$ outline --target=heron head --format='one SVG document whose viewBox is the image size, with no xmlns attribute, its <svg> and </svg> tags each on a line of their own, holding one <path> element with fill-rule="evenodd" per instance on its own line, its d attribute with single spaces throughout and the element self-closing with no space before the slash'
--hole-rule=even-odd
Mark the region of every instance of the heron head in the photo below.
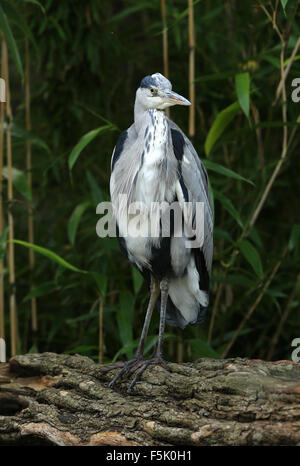
<svg viewBox="0 0 300 466">
<path fill-rule="evenodd" d="M 162 110 L 166 109 L 168 107 L 176 105 L 192 105 L 187 99 L 176 93 L 172 89 L 172 85 L 169 80 L 159 73 L 155 73 L 150 76 L 146 76 L 141 82 L 140 86 L 137 91 L 136 98 L 146 109 L 151 108 Z"/>
</svg>

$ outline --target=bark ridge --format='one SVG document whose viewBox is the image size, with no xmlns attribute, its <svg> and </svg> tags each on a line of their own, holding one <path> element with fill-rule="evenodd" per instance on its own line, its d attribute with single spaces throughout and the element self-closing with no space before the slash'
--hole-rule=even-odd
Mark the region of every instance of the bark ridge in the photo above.
<svg viewBox="0 0 300 466">
<path fill-rule="evenodd" d="M 126 390 L 128 382 L 124 381 L 113 390 L 108 387 L 108 383 L 117 371 L 105 372 L 105 365 L 98 365 L 88 358 L 78 355 L 61 355 L 50 353 L 21 355 L 14 357 L 7 363 L 0 363 L 0 445 L 14 444 L 53 445 L 109 445 L 113 446 L 166 445 L 300 445 L 300 364 L 289 361 L 269 362 L 237 358 L 222 360 L 204 358 L 192 363 L 176 364 L 170 363 L 171 373 L 158 366 L 150 366 L 129 396 Z"/>
</svg>

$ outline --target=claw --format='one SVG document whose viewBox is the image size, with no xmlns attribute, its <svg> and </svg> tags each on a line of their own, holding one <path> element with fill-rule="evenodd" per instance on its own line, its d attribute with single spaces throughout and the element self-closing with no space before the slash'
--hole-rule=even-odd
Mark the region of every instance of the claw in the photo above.
<svg viewBox="0 0 300 466">
<path fill-rule="evenodd" d="M 108 372 L 114 369 L 119 368 L 124 366 L 124 362 L 117 362 L 119 363 L 110 364 L 106 364 L 100 368 L 100 371 L 103 372 Z"/>
<path fill-rule="evenodd" d="M 146 369 L 151 362 L 151 360 L 147 360 L 149 361 L 145 361 L 143 365 L 138 369 L 136 373 L 127 390 L 128 393 L 130 393 L 132 389 L 140 377 L 141 375 Z"/>
<path fill-rule="evenodd" d="M 136 358 L 124 363 L 123 367 L 118 373 L 110 382 L 108 386 L 111 388 L 115 383 L 118 380 L 129 373 L 133 372 L 136 368 L 138 368 L 141 363 L 142 363 L 142 359 L 138 359 Z"/>
<path fill-rule="evenodd" d="M 161 356 L 157 356 L 152 359 L 148 360 L 144 360 L 139 358 L 136 358 L 125 363 L 124 366 L 118 373 L 111 381 L 108 386 L 111 388 L 119 379 L 124 377 L 128 377 L 135 372 L 136 372 L 133 379 L 130 384 L 127 391 L 130 393 L 142 374 L 147 368 L 150 365 L 159 365 L 163 367 L 171 373 L 171 369 L 167 363 L 163 360 Z"/>
</svg>

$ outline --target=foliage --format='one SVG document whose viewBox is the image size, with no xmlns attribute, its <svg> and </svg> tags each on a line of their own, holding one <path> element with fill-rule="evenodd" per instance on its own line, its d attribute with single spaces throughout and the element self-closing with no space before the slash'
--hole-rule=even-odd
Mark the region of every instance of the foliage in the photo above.
<svg viewBox="0 0 300 466">
<path fill-rule="evenodd" d="M 20 352 L 35 350 L 86 354 L 96 359 L 99 347 L 99 308 L 103 301 L 104 361 L 131 356 L 137 346 L 148 298 L 148 291 L 140 276 L 122 256 L 115 238 L 98 239 L 95 229 L 97 221 L 96 204 L 109 198 L 110 157 L 119 132 L 132 124 L 135 91 L 144 76 L 163 69 L 161 4 L 158 0 L 85 0 L 46 0 L 42 1 L 2 0 L 0 10 L 0 27 L 8 42 L 13 117 L 12 136 L 15 192 L 13 205 L 4 204 L 5 212 L 10 208 L 15 219 L 16 257 L 16 281 Z M 183 332 L 167 328 L 166 345 L 167 358 L 189 360 L 204 356 L 221 357 L 242 320 L 262 292 L 261 298 L 230 350 L 230 356 L 267 358 L 272 338 L 284 313 L 289 310 L 271 358 L 290 359 L 292 339 L 300 335 L 299 288 L 293 293 L 300 270 L 299 169 L 299 105 L 291 100 L 291 81 L 300 75 L 300 61 L 294 60 L 285 81 L 287 121 L 285 121 L 282 93 L 275 103 L 276 90 L 282 76 L 281 57 L 286 66 L 299 37 L 299 2 L 287 2 L 201 0 L 194 3 L 196 43 L 196 135 L 193 142 L 208 171 L 215 204 L 215 243 L 210 310 L 206 323 L 199 328 L 190 327 Z M 166 1 L 170 78 L 176 91 L 188 98 L 188 31 L 187 2 L 183 0 Z M 27 239 L 27 204 L 30 194 L 26 181 L 25 140 L 32 143 L 32 194 L 36 250 L 34 275 L 29 274 Z M 24 103 L 25 36 L 29 42 L 30 51 L 32 132 L 26 131 Z M 272 184 L 255 222 L 251 222 L 271 176 L 283 153 L 285 130 L 287 134 L 286 156 L 279 172 Z M 187 134 L 188 128 L 188 111 L 183 107 L 171 109 L 171 116 Z M 37 296 L 38 330 L 34 335 L 30 329 L 30 299 Z M 150 327 L 147 351 L 153 350 L 158 328 L 158 315 L 156 311 Z M 6 335 L 9 335 L 9 298 L 8 271 L 5 267 Z M 265 11 L 276 17 L 276 25 L 284 36 L 283 55 L 281 41 Z M 6 240 L 7 230 L 0 238 L 1 252 Z M 272 278 L 272 273 L 279 260 L 280 264 Z"/>
</svg>

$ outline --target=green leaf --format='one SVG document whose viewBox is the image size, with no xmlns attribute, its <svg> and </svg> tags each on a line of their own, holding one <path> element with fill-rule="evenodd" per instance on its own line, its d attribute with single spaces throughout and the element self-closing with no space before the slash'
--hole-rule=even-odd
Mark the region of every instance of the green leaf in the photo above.
<svg viewBox="0 0 300 466">
<path fill-rule="evenodd" d="M 90 312 L 90 311 L 77 317 L 73 318 L 69 318 L 65 320 L 66 323 L 71 326 L 75 327 L 78 322 L 83 322 L 83 321 L 92 319 L 99 316 L 99 310 L 97 309 L 96 311 L 92 312 Z"/>
<path fill-rule="evenodd" d="M 214 191 L 214 197 L 220 201 L 226 209 L 232 216 L 243 230 L 244 226 L 244 225 L 237 210 L 236 210 L 231 201 L 220 192 L 218 191 Z"/>
<path fill-rule="evenodd" d="M 221 165 L 206 159 L 202 160 L 202 161 L 205 166 L 208 170 L 211 170 L 223 175 L 239 180 L 246 182 L 254 186 L 254 184 L 251 180 L 247 179 L 235 172 Z"/>
<path fill-rule="evenodd" d="M 71 244 L 74 245 L 75 241 L 76 234 L 80 220 L 85 210 L 91 205 L 90 202 L 84 202 L 78 205 L 77 205 L 72 214 L 69 220 L 68 225 L 68 233 L 69 239 Z"/>
<path fill-rule="evenodd" d="M 27 302 L 28 301 L 33 297 L 38 297 L 47 295 L 57 290 L 59 290 L 58 289 L 57 285 L 53 282 L 45 282 L 45 283 L 37 287 L 35 287 L 24 297 L 23 302 Z"/>
<path fill-rule="evenodd" d="M 269 289 L 271 288 L 264 290 L 265 295 L 268 295 L 275 298 L 286 298 L 287 296 L 287 294 L 282 292 L 282 291 L 275 289 Z"/>
<path fill-rule="evenodd" d="M 300 226 L 299 224 L 295 224 L 292 228 L 289 243 L 289 249 L 290 251 L 295 250 L 295 251 L 297 255 L 300 250 Z"/>
<path fill-rule="evenodd" d="M 26 22 L 24 15 L 19 14 L 17 10 L 14 5 L 6 2 L 4 7 L 5 11 L 6 14 L 9 19 L 9 21 L 10 25 L 14 24 L 21 29 L 21 30 L 25 37 L 28 37 L 34 48 L 37 56 L 39 56 L 39 50 L 36 42 L 31 31 Z"/>
<path fill-rule="evenodd" d="M 80 346 L 76 346 L 63 352 L 63 354 L 75 354 L 73 353 L 81 354 L 85 354 L 90 356 L 94 351 L 98 350 L 98 346 L 94 345 L 78 345 Z"/>
<path fill-rule="evenodd" d="M 43 13 L 45 13 L 46 12 L 44 7 L 36 0 L 22 0 L 27 3 L 31 3 L 36 5 L 40 7 Z"/>
<path fill-rule="evenodd" d="M 123 346 L 115 355 L 112 361 L 113 362 L 117 361 L 120 355 L 126 354 L 127 351 L 136 349 L 137 348 L 139 343 L 139 339 L 136 339 L 130 343 Z M 144 354 L 145 355 L 154 347 L 158 339 L 158 335 L 147 336 L 145 345 Z M 164 341 L 166 341 L 170 339 L 170 338 L 174 338 L 174 335 L 170 335 L 165 333 L 164 337 Z"/>
<path fill-rule="evenodd" d="M 92 272 L 93 277 L 97 285 L 97 287 L 102 296 L 105 297 L 107 288 L 108 279 L 106 275 L 95 272 Z"/>
<path fill-rule="evenodd" d="M 291 60 L 291 57 L 287 58 L 284 62 L 284 67 L 288 65 Z M 293 62 L 300 60 L 300 55 L 295 55 L 297 56 L 293 57 Z"/>
<path fill-rule="evenodd" d="M 188 16 L 189 12 L 189 8 L 185 8 L 187 9 L 182 10 L 180 14 L 176 13 L 176 19 L 168 25 L 168 29 L 170 30 L 174 25 L 178 23 L 187 16 Z M 194 0 L 193 3 L 194 8 L 198 3 L 202 1 L 203 0 Z M 163 31 L 160 31 L 160 35 L 162 32 Z M 153 1 L 152 3 L 154 3 Z"/>
<path fill-rule="evenodd" d="M 95 129 L 87 133 L 83 136 L 80 139 L 73 149 L 69 157 L 68 163 L 69 165 L 69 170 L 73 170 L 72 169 L 79 156 L 84 148 L 97 136 L 102 132 L 106 130 L 111 130 L 114 128 L 109 124 L 108 124 Z"/>
<path fill-rule="evenodd" d="M 230 78 L 236 75 L 236 71 L 226 71 L 228 72 L 214 73 L 207 75 L 200 76 L 200 77 L 195 79 L 195 82 L 205 82 L 210 81 L 221 80 L 225 79 Z"/>
<path fill-rule="evenodd" d="M 220 359 L 220 354 L 212 348 L 209 344 L 204 341 L 198 338 L 194 339 L 190 339 L 186 340 L 188 344 L 189 342 L 193 348 L 197 353 L 197 357 L 207 357 Z"/>
<path fill-rule="evenodd" d="M 112 360 L 113 363 L 116 362 L 121 355 L 131 352 L 132 355 L 133 350 L 137 348 L 139 341 L 140 340 L 135 340 L 130 343 L 124 345 L 114 356 Z"/>
<path fill-rule="evenodd" d="M 48 19 L 49 23 L 52 23 L 58 34 L 61 40 L 64 41 L 66 40 L 66 35 L 64 30 L 60 24 L 58 22 L 55 17 L 51 16 L 49 16 Z"/>
<path fill-rule="evenodd" d="M 20 74 L 23 80 L 24 76 L 24 75 L 22 63 L 18 49 L 13 35 L 8 22 L 7 19 L 6 15 L 1 5 L 0 6 L 0 27 L 6 39 L 7 43 L 12 55 L 12 57 Z"/>
<path fill-rule="evenodd" d="M 223 239 L 228 241 L 232 243 L 233 243 L 233 240 L 229 232 L 222 229 L 218 227 L 214 227 L 214 238 L 217 239 Z"/>
<path fill-rule="evenodd" d="M 12 182 L 16 189 L 25 197 L 29 200 L 32 200 L 31 192 L 28 183 L 26 175 L 21 171 L 13 167 L 12 168 Z M 8 167 L 3 167 L 3 177 L 7 179 L 9 178 L 9 172 Z"/>
<path fill-rule="evenodd" d="M 80 101 L 75 101 L 76 106 L 77 106 L 83 109 L 88 112 L 92 115 L 110 125 L 111 125 L 111 127 L 121 131 L 116 125 L 102 115 L 100 114 L 93 108 Z"/>
<path fill-rule="evenodd" d="M 147 337 L 144 350 L 144 355 L 145 355 L 154 347 L 158 340 L 158 335 L 153 335 Z M 164 336 L 164 340 L 166 341 L 170 339 L 169 335 L 165 333 Z M 171 335 L 171 338 L 174 338 L 174 335 Z"/>
<path fill-rule="evenodd" d="M 134 267 L 132 267 L 132 273 L 133 283 L 135 294 L 139 294 L 138 293 L 140 290 L 143 283 L 143 277 L 139 271 Z"/>
<path fill-rule="evenodd" d="M 280 69 L 280 60 L 276 57 L 271 56 L 273 55 L 265 55 L 263 56 L 264 60 L 265 60 L 269 63 L 276 68 Z"/>
<path fill-rule="evenodd" d="M 8 235 L 9 227 L 7 226 L 3 232 L 0 237 L 0 261 L 2 261 L 4 257 L 6 248 L 6 239 Z"/>
<path fill-rule="evenodd" d="M 213 223 L 214 225 L 215 219 L 215 211 L 214 194 L 211 184 L 210 179 L 208 179 L 209 194 L 210 194 L 212 210 Z"/>
<path fill-rule="evenodd" d="M 281 0 L 281 3 L 285 14 L 285 12 L 286 6 L 288 2 L 288 0 Z"/>
<path fill-rule="evenodd" d="M 240 240 L 237 244 L 241 252 L 245 258 L 249 263 L 260 279 L 263 279 L 264 273 L 263 275 L 263 270 L 261 261 L 260 256 L 256 248 L 247 240 Z"/>
<path fill-rule="evenodd" d="M 43 140 L 38 137 L 32 132 L 25 129 L 13 123 L 11 126 L 11 133 L 13 137 L 15 137 L 19 138 L 24 141 L 28 141 L 32 143 L 32 144 L 40 147 L 44 149 L 50 154 L 50 150 L 48 146 Z"/>
<path fill-rule="evenodd" d="M 207 135 L 204 146 L 206 154 L 208 157 L 214 145 L 219 138 L 222 134 L 225 129 L 235 116 L 240 110 L 240 106 L 239 102 L 235 102 L 223 110 L 218 114 Z"/>
<path fill-rule="evenodd" d="M 57 263 L 65 268 L 75 272 L 84 273 L 84 274 L 89 273 L 86 271 L 78 268 L 74 266 L 62 258 L 57 254 L 48 249 L 45 248 L 31 243 L 19 240 L 13 240 L 14 244 L 18 244 L 34 250 L 36 252 L 41 254 L 45 256 L 52 261 L 56 263 Z"/>
<path fill-rule="evenodd" d="M 263 249 L 264 246 L 258 231 L 256 228 L 257 227 L 253 227 L 248 236 L 249 238 L 259 249 Z"/>
<path fill-rule="evenodd" d="M 120 295 L 120 306 L 119 310 L 117 314 L 117 319 L 119 330 L 121 340 L 123 345 L 127 345 L 132 344 L 133 340 L 133 332 L 134 310 L 134 298 L 132 294 L 128 291 L 122 291 Z M 126 352 L 127 357 L 130 359 L 133 357 L 132 348 L 128 348 Z"/>
<path fill-rule="evenodd" d="M 236 330 L 226 332 L 223 336 L 222 334 L 222 340 L 223 342 L 227 342 L 231 340 L 234 335 L 236 331 Z M 239 337 L 246 335 L 252 332 L 254 330 L 249 328 L 243 328 L 239 333 Z M 220 341 L 220 337 L 218 337 L 214 339 L 213 338 L 212 343 L 214 345 L 218 345 Z M 221 353 L 223 350 L 222 348 Z"/>
<path fill-rule="evenodd" d="M 93 201 L 96 206 L 101 202 L 104 200 L 104 196 L 96 180 L 89 170 L 88 169 L 86 173 L 89 186 L 90 186 L 91 194 Z"/>
<path fill-rule="evenodd" d="M 243 111 L 248 119 L 249 119 L 250 97 L 250 77 L 248 72 L 244 72 L 246 73 L 240 73 L 235 76 L 235 83 L 238 100 Z"/>
<path fill-rule="evenodd" d="M 131 7 L 125 8 L 127 9 L 122 9 L 121 13 L 119 13 L 111 18 L 110 21 L 111 22 L 123 19 L 132 14 L 138 11 L 148 9 L 146 8 L 151 8 L 153 7 L 151 3 L 152 2 L 139 2 L 138 4 Z"/>
<path fill-rule="evenodd" d="M 226 279 L 226 283 L 236 286 L 242 286 L 249 289 L 252 287 L 256 287 L 257 285 L 254 280 L 249 278 L 248 276 L 244 275 L 240 272 L 239 274 L 232 274 L 227 276 Z"/>
</svg>

